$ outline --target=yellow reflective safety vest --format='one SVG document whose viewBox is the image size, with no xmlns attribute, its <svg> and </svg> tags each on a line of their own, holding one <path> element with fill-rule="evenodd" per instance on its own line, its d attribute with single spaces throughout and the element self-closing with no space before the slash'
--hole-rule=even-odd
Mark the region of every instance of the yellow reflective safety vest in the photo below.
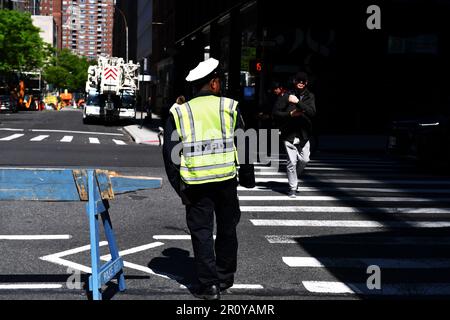
<svg viewBox="0 0 450 320">
<path fill-rule="evenodd" d="M 170 111 L 174 118 L 177 131 L 181 139 L 183 147 L 180 170 L 181 177 L 184 182 L 189 185 L 197 185 L 209 183 L 226 181 L 235 178 L 237 173 L 236 166 L 238 160 L 236 147 L 234 143 L 235 130 L 237 122 L 237 101 L 227 98 L 210 95 L 196 98 L 182 105 L 173 106 Z"/>
</svg>

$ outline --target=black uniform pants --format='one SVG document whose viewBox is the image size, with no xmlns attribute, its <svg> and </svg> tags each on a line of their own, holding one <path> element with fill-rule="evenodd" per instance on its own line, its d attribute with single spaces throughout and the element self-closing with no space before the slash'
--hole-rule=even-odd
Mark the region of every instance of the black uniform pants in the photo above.
<svg viewBox="0 0 450 320">
<path fill-rule="evenodd" d="M 186 191 L 186 195 L 191 203 L 186 206 L 187 216 L 187 224 L 191 233 L 192 242 L 196 269 L 199 285 L 206 286 L 227 282 L 233 282 L 235 273 L 237 269 L 237 263 L 238 243 L 236 230 L 241 215 L 237 193 L 237 180 L 233 179 L 228 181 L 217 183 L 210 183 L 198 186 L 190 186 Z M 213 237 L 214 231 L 214 212 L 216 219 L 217 226 L 216 235 L 216 242 Z"/>
</svg>

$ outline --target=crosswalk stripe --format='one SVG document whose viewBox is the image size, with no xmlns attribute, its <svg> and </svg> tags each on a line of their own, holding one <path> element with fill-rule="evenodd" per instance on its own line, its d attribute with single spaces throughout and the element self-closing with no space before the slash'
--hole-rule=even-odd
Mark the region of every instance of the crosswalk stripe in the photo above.
<svg viewBox="0 0 450 320">
<path fill-rule="evenodd" d="M 450 246 L 450 237 L 407 237 L 397 236 L 399 237 L 391 236 L 365 236 L 363 237 L 358 237 L 359 241 L 365 245 L 405 245 L 436 246 Z M 264 237 L 271 244 L 298 244 L 301 240 L 310 243 L 324 244 L 351 245 L 355 244 L 355 240 L 353 236 L 348 237 L 342 236 L 327 238 L 320 237 L 313 235 L 268 235 Z"/>
<path fill-rule="evenodd" d="M 333 196 L 299 196 L 296 198 L 290 198 L 287 196 L 240 196 L 239 199 L 241 201 L 281 201 L 285 202 L 290 201 L 294 202 L 299 201 L 336 201 L 355 202 L 359 201 L 372 202 L 438 202 L 450 202 L 450 198 L 429 198 L 407 197 L 376 197 L 354 196 L 341 196 L 337 197 Z"/>
<path fill-rule="evenodd" d="M 50 135 L 41 135 L 36 137 L 35 137 L 30 140 L 30 141 L 35 142 L 40 142 L 50 137 L 48 136 Z"/>
<path fill-rule="evenodd" d="M 249 221 L 255 226 L 264 227 L 308 227 L 331 228 L 381 228 L 379 229 L 388 228 L 397 228 L 401 229 L 414 228 L 446 228 L 450 227 L 450 221 L 385 221 L 381 222 L 373 221 L 362 221 L 326 220 L 290 220 L 260 219 L 253 219 Z"/>
<path fill-rule="evenodd" d="M 91 138 L 93 137 L 89 138 L 90 145 L 91 144 L 100 144 L 100 142 L 98 138 Z"/>
<path fill-rule="evenodd" d="M 24 134 L 13 134 L 15 135 L 8 136 L 0 139 L 0 141 L 11 141 L 19 138 L 24 136 Z"/>
<path fill-rule="evenodd" d="M 367 192 L 372 193 L 376 192 L 381 193 L 394 193 L 423 194 L 450 194 L 450 190 L 442 189 L 427 189 L 405 188 L 394 189 L 392 188 L 358 188 L 336 187 L 333 188 L 327 187 L 320 188 L 316 187 L 302 187 L 297 189 L 300 193 L 303 192 Z M 276 187 L 272 188 L 258 186 L 252 189 L 248 189 L 244 187 L 238 187 L 238 191 L 243 192 L 258 192 L 281 191 L 281 190 L 286 191 L 286 187 Z"/>
<path fill-rule="evenodd" d="M 450 214 L 450 208 L 390 208 L 368 207 L 344 207 L 322 206 L 289 206 L 285 207 L 275 206 L 241 206 L 241 212 L 276 213 L 351 213 L 360 214 L 367 213 L 400 214 Z"/>
<path fill-rule="evenodd" d="M 318 258 L 308 257 L 283 257 L 282 259 L 285 264 L 293 268 L 367 268 L 368 266 L 375 265 L 383 269 L 437 269 L 450 268 L 450 259 L 397 259 L 375 258 L 332 258 L 322 257 Z"/>
<path fill-rule="evenodd" d="M 72 136 L 64 136 L 60 141 L 60 142 L 65 143 L 70 143 L 72 142 L 74 137 Z"/>
<path fill-rule="evenodd" d="M 356 171 L 357 172 L 387 172 L 398 171 L 399 168 L 364 168 L 360 167 L 356 168 L 350 168 L 330 167 L 316 167 L 308 166 L 304 169 L 307 171 L 335 171 L 352 172 Z"/>
<path fill-rule="evenodd" d="M 126 143 L 124 141 L 120 140 L 113 139 L 114 143 L 117 145 L 126 145 Z"/>
<path fill-rule="evenodd" d="M 369 179 L 355 179 L 351 180 L 347 179 L 314 179 L 305 177 L 299 180 L 300 182 L 317 183 L 347 184 L 392 184 L 415 185 L 434 185 L 438 184 L 443 185 L 450 185 L 450 180 L 412 180 L 400 179 L 396 180 L 382 179 L 377 180 Z M 288 178 L 256 178 L 256 183 L 288 183 Z"/>
<path fill-rule="evenodd" d="M 306 290 L 312 293 L 321 294 L 348 294 L 371 295 L 402 296 L 437 296 L 450 295 L 450 283 L 413 283 L 391 284 L 386 284 L 382 285 L 381 290 L 370 290 L 367 285 L 367 283 L 349 283 L 325 281 L 303 281 L 302 283 Z"/>
</svg>

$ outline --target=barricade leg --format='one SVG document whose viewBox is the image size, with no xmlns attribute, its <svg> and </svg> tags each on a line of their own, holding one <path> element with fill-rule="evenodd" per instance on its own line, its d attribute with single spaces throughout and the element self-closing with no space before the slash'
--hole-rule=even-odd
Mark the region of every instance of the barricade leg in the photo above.
<svg viewBox="0 0 450 320">
<path fill-rule="evenodd" d="M 102 300 L 101 288 L 99 285 L 100 262 L 99 249 L 99 240 L 98 219 L 96 202 L 94 178 L 94 173 L 91 169 L 88 172 L 88 187 L 89 197 L 88 208 L 90 231 L 91 259 L 91 264 L 92 272 L 90 284 L 90 289 L 92 292 L 94 300 Z"/>
<path fill-rule="evenodd" d="M 105 205 L 106 209 L 101 215 L 104 227 L 105 233 L 108 243 L 111 255 L 113 261 L 119 259 L 119 254 L 117 245 L 113 231 L 113 229 L 108 209 L 109 206 L 107 202 Z M 126 290 L 125 279 L 124 274 L 122 269 L 118 275 L 118 280 L 119 290 L 122 292 Z"/>
</svg>

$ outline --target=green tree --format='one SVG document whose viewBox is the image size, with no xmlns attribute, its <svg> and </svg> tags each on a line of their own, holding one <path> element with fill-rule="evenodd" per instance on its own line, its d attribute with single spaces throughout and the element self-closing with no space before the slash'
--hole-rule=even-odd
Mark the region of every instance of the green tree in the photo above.
<svg viewBox="0 0 450 320">
<path fill-rule="evenodd" d="M 44 73 L 43 76 L 46 82 L 53 85 L 59 89 L 67 89 L 72 92 L 81 91 L 84 89 L 87 78 L 88 67 L 93 64 L 84 57 L 80 57 L 74 54 L 69 49 L 63 49 L 56 54 L 44 69 Z"/>
<path fill-rule="evenodd" d="M 7 73 L 17 71 L 22 72 L 33 71 L 41 68 L 46 60 L 49 51 L 40 35 L 40 29 L 34 26 L 30 14 L 12 10 L 0 10 L 0 72 Z"/>
</svg>

